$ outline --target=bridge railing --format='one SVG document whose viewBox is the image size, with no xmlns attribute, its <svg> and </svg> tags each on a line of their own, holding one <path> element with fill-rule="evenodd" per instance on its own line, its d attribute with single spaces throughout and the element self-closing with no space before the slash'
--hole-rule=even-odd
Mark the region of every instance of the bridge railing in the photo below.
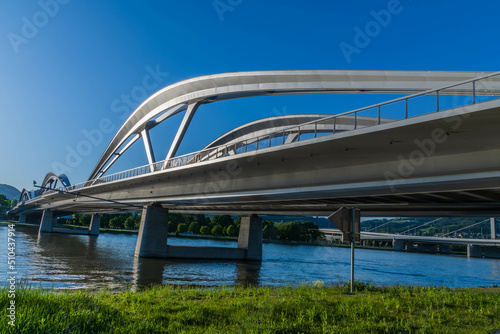
<svg viewBox="0 0 500 334">
<path fill-rule="evenodd" d="M 500 98 L 500 71 L 491 74 L 435 89 L 398 98 L 388 101 L 293 126 L 264 135 L 205 149 L 195 152 L 112 174 L 67 187 L 67 191 L 77 190 L 89 186 L 121 180 L 167 169 L 181 167 L 186 165 L 238 154 L 260 150 L 266 148 L 284 145 L 289 143 L 311 139 L 326 135 L 333 135 L 337 133 L 369 127 L 431 113 L 467 106 Z M 64 188 L 45 193 L 51 194 Z"/>
</svg>

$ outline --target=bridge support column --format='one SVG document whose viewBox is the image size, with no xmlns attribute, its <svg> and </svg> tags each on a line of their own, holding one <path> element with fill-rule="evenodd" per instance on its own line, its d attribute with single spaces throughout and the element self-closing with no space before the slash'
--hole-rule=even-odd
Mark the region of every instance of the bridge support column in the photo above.
<svg viewBox="0 0 500 334">
<path fill-rule="evenodd" d="M 139 232 L 136 246 L 135 255 L 137 257 L 152 257 L 163 258 L 167 257 L 168 253 L 167 239 L 168 237 L 168 210 L 159 205 L 153 204 L 143 208 Z"/>
<path fill-rule="evenodd" d="M 451 250 L 451 246 L 449 245 L 440 244 L 439 247 L 438 253 L 439 252 L 441 254 L 450 254 Z"/>
<path fill-rule="evenodd" d="M 437 245 L 435 244 L 427 244 L 419 243 L 417 246 L 417 252 L 428 253 L 437 253 Z"/>
<path fill-rule="evenodd" d="M 484 249 L 484 258 L 491 258 L 500 259 L 500 247 L 492 246 L 485 246 Z"/>
<path fill-rule="evenodd" d="M 398 240 L 394 239 L 393 242 L 393 250 L 402 251 L 404 251 L 406 247 L 405 242 L 402 240 Z"/>
<path fill-rule="evenodd" d="M 256 215 L 252 215 L 247 217 L 242 217 L 241 221 L 239 234 L 237 247 L 240 248 L 246 249 L 246 260 L 262 260 L 263 229 L 262 223 L 262 219 Z"/>
<path fill-rule="evenodd" d="M 18 223 L 21 224 L 27 223 L 26 222 L 26 215 L 21 214 L 19 217 Z"/>
<path fill-rule="evenodd" d="M 482 246 L 470 245 L 470 243 L 467 247 L 467 256 L 469 257 L 482 258 L 483 256 L 483 248 Z"/>
<path fill-rule="evenodd" d="M 89 235 L 99 236 L 100 222 L 101 217 L 99 214 L 95 214 L 93 215 L 92 215 L 90 224 L 89 229 Z"/>
<path fill-rule="evenodd" d="M 53 216 L 53 212 L 50 210 L 45 210 L 43 213 L 39 229 L 39 232 L 52 232 L 52 228 L 57 218 Z"/>
</svg>

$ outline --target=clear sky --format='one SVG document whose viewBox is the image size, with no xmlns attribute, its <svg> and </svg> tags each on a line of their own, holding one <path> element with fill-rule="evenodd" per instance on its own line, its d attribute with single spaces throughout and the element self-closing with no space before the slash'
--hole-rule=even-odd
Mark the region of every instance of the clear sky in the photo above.
<svg viewBox="0 0 500 334">
<path fill-rule="evenodd" d="M 41 182 L 46 173 L 62 166 L 72 183 L 84 182 L 123 120 L 147 97 L 137 95 L 149 74 L 148 95 L 167 85 L 196 76 L 215 73 L 254 70 L 327 69 L 499 71 L 500 67 L 499 18 L 499 1 L 425 0 L 313 1 L 291 0 L 219 0 L 149 1 L 18 0 L 0 2 L 0 182 L 31 189 L 33 180 Z M 367 101 L 377 101 L 377 97 L 369 97 L 361 101 L 352 96 L 281 96 L 234 100 L 206 105 L 199 109 L 178 154 L 195 151 L 225 132 L 249 121 L 281 114 L 310 113 L 336 113 L 363 106 Z M 151 134 L 157 159 L 163 160 L 180 120 L 180 116 L 154 129 Z M 138 142 L 114 169 L 134 168 L 147 162 L 142 143 Z M 85 148 L 85 156 L 68 164 L 69 151 Z M 89 134 L 94 134 L 91 147 L 79 147 Z M 367 40 L 358 40 L 357 32 L 371 30 Z M 126 102 L 122 96 L 137 93 Z"/>
</svg>

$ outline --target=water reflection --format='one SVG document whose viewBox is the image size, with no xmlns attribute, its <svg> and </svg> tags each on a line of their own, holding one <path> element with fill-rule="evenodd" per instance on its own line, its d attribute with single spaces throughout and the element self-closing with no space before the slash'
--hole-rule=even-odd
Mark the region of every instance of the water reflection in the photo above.
<svg viewBox="0 0 500 334">
<path fill-rule="evenodd" d="M 133 280 L 132 289 L 136 290 L 149 285 L 166 284 L 209 285 L 219 285 L 226 275 L 228 282 L 223 283 L 227 285 L 259 285 L 259 273 L 262 265 L 260 261 L 234 261 L 206 260 L 184 259 L 180 260 L 172 259 L 160 259 L 140 258 L 134 257 L 133 264 Z M 230 270 L 232 266 L 235 270 Z M 234 281 L 229 281 L 232 277 Z"/>
<path fill-rule="evenodd" d="M 130 287 L 135 290 L 149 285 L 166 284 L 180 284 L 217 286 L 222 284 L 229 285 L 258 285 L 261 261 L 254 261 L 186 260 L 137 258 L 133 256 L 137 236 L 129 234 L 118 235 L 110 234 L 103 234 L 98 237 L 94 236 L 50 233 L 34 233 L 38 231 L 26 229 L 23 233 L 32 246 L 30 253 L 33 260 L 29 268 L 28 280 L 47 286 L 48 281 L 56 287 L 65 284 L 64 288 L 119 289 Z M 171 238 L 170 242 L 181 244 L 185 243 L 190 244 L 190 240 Z M 212 240 L 200 240 L 197 244 L 214 245 Z M 231 242 L 221 246 L 234 246 Z"/>
</svg>

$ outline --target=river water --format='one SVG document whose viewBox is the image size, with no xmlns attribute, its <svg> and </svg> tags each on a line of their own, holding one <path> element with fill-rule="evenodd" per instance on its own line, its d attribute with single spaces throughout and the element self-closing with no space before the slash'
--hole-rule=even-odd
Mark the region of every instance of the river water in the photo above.
<svg viewBox="0 0 500 334">
<path fill-rule="evenodd" d="M 128 287 L 133 289 L 150 284 L 188 284 L 205 286 L 236 285 L 244 284 L 275 285 L 310 283 L 320 279 L 327 284 L 350 280 L 350 249 L 333 247 L 280 245 L 276 244 L 263 244 L 263 262 L 139 259 L 134 257 L 137 234 L 103 234 L 95 238 L 83 235 L 49 234 L 38 235 L 37 228 L 24 228 L 17 226 L 15 232 L 16 278 L 32 286 L 62 289 L 124 289 Z M 406 284 L 457 287 L 472 287 L 500 285 L 500 260 L 469 258 L 462 256 L 439 255 L 397 252 L 392 251 L 355 249 L 355 279 L 380 285 Z M 201 239 L 169 238 L 169 244 L 204 246 L 236 247 L 236 242 Z M 7 261 L 7 225 L 0 225 L 0 238 L 1 280 L 6 282 L 8 272 Z"/>
</svg>

